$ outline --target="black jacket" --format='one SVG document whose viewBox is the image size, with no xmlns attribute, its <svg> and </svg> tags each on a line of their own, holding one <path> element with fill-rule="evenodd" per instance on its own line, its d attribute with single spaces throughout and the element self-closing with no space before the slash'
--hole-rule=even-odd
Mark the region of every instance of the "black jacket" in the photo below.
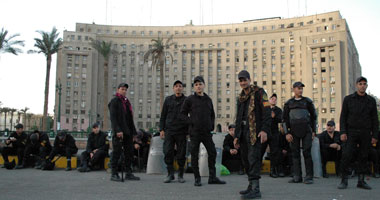
<svg viewBox="0 0 380 200">
<path fill-rule="evenodd" d="M 75 140 L 72 135 L 68 134 L 67 133 L 65 140 L 63 141 L 60 140 L 58 136 L 55 137 L 54 146 L 54 148 L 65 148 L 76 149 L 76 150 L 78 149 L 76 145 Z"/>
<path fill-rule="evenodd" d="M 16 141 L 12 142 L 11 140 L 10 144 L 12 144 L 13 148 L 25 148 L 27 143 L 27 139 L 28 137 L 26 133 L 24 132 L 22 132 L 19 136 L 16 132 L 12 132 L 8 138 L 9 141 L 11 137 L 17 138 L 16 139 Z"/>
<path fill-rule="evenodd" d="M 279 133 L 279 128 L 278 124 L 282 122 L 282 111 L 279 107 L 275 106 L 274 107 L 270 109 L 275 113 L 275 117 L 270 119 L 272 119 L 271 130 L 272 137 L 274 135 L 278 135 Z"/>
<path fill-rule="evenodd" d="M 192 136 L 201 134 L 205 134 L 209 133 L 214 130 L 215 114 L 212 101 L 210 97 L 204 92 L 204 96 L 200 96 L 195 93 L 186 98 L 182 106 L 181 111 L 181 118 L 186 121 L 189 125 L 189 131 Z M 190 115 L 190 117 L 187 116 Z"/>
<path fill-rule="evenodd" d="M 323 131 L 318 137 L 320 142 L 320 147 L 326 149 L 330 148 L 329 145 L 334 143 L 341 144 L 340 139 L 340 133 L 338 131 L 334 131 L 333 136 L 333 138 L 330 137 L 327 131 Z"/>
<path fill-rule="evenodd" d="M 352 94 L 345 97 L 343 101 L 342 109 L 340 117 L 340 133 L 346 133 L 350 131 L 361 130 L 367 130 L 372 132 L 372 137 L 378 139 L 378 134 L 379 124 L 378 119 L 376 102 L 374 98 L 369 95 L 365 94 L 365 96 L 359 96 L 356 92 Z"/>
<path fill-rule="evenodd" d="M 269 138 L 271 135 L 271 122 L 272 124 L 270 106 L 268 102 L 268 98 L 266 92 L 261 88 L 255 86 L 256 91 L 254 96 L 255 98 L 255 108 L 254 108 L 256 123 L 256 134 L 259 134 L 259 132 L 263 131 L 267 133 Z M 235 133 L 235 138 L 239 138 L 245 134 L 249 132 L 248 114 L 248 110 L 250 99 L 249 97 L 246 101 L 242 102 L 238 100 L 237 107 L 236 126 Z"/>
<path fill-rule="evenodd" d="M 36 148 L 39 147 L 45 147 L 49 149 L 53 148 L 52 147 L 48 136 L 46 133 L 41 133 L 43 132 L 39 133 L 38 143 L 34 144 L 31 143 L 30 137 L 33 133 L 28 135 L 27 142 L 27 146 L 32 146 Z"/>
<path fill-rule="evenodd" d="M 167 97 L 166 98 L 163 105 L 163 106 L 160 119 L 160 131 L 164 130 L 165 132 L 174 134 L 179 133 L 179 134 L 183 134 L 187 132 L 187 126 L 186 121 L 185 121 L 180 118 L 180 114 L 181 108 L 185 99 L 186 99 L 186 96 L 182 95 L 181 97 L 176 97 L 176 95 L 172 95 Z"/>
<path fill-rule="evenodd" d="M 88 137 L 87 143 L 86 150 L 90 154 L 93 150 L 98 149 L 105 151 L 107 153 L 108 153 L 109 147 L 109 142 L 107 134 L 101 131 L 100 130 L 98 134 L 96 134 L 93 132 L 92 131 Z"/>
<path fill-rule="evenodd" d="M 124 110 L 121 99 L 115 96 L 108 104 L 110 115 L 111 124 L 114 137 L 118 132 L 123 132 L 123 134 L 128 135 L 136 135 L 136 129 L 134 123 L 132 114 L 128 107 L 125 112 Z"/>
<path fill-rule="evenodd" d="M 223 144 L 223 151 L 226 153 L 230 154 L 230 150 L 233 149 L 235 149 L 233 142 L 234 141 L 234 137 L 229 134 L 228 133 L 225 137 Z"/>
<path fill-rule="evenodd" d="M 286 124 L 288 131 L 284 131 L 290 133 L 299 137 L 303 137 L 303 135 L 310 132 L 311 131 L 312 133 L 316 133 L 317 116 L 315 108 L 313 103 L 311 99 L 306 97 L 301 97 L 301 100 L 296 100 L 294 96 L 286 102 L 284 106 L 283 119 Z M 305 115 L 303 119 L 291 119 L 290 113 L 293 109 L 295 110 L 299 110 L 304 113 L 307 112 L 306 117 Z"/>
</svg>

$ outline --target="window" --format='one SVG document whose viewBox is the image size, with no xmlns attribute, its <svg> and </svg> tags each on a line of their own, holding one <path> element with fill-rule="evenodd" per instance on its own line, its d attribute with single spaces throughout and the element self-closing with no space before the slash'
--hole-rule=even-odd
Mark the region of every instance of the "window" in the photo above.
<svg viewBox="0 0 380 200">
<path fill-rule="evenodd" d="M 325 57 L 321 57 L 321 62 L 325 62 L 326 60 L 326 58 Z"/>
</svg>

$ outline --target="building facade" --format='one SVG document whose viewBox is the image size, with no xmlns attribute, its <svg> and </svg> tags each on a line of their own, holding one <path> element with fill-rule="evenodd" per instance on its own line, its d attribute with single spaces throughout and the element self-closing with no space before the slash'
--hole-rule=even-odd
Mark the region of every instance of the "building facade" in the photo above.
<svg viewBox="0 0 380 200">
<path fill-rule="evenodd" d="M 169 50 L 173 56 L 173 62 L 167 62 L 165 68 L 165 96 L 172 95 L 172 83 L 178 79 L 186 83 L 185 94 L 189 96 L 192 92 L 192 79 L 199 74 L 205 77 L 206 86 L 205 91 L 213 100 L 216 117 L 216 131 L 225 130 L 227 126 L 235 121 L 236 99 L 241 90 L 237 77 L 238 72 L 244 69 L 248 70 L 254 83 L 266 90 L 269 95 L 276 93 L 278 97 L 278 103 L 281 107 L 292 95 L 292 84 L 296 81 L 301 81 L 306 85 L 304 95 L 313 99 L 318 113 L 318 122 L 320 131 L 324 128 L 327 121 L 333 119 L 338 123 L 343 97 L 355 91 L 355 79 L 362 74 L 357 51 L 346 20 L 344 20 L 338 11 L 316 15 L 286 19 L 272 18 L 246 21 L 242 23 L 218 25 L 152 26 L 117 26 L 76 23 L 76 31 L 64 31 L 63 48 L 58 54 L 57 65 L 57 78 L 62 84 L 61 128 L 72 130 L 86 130 L 90 123 L 102 120 L 102 115 L 103 99 L 103 59 L 90 44 L 91 39 L 112 42 L 112 47 L 115 52 L 109 57 L 109 100 L 113 95 L 119 82 L 129 83 L 128 96 L 133 106 L 136 127 L 146 129 L 158 126 L 161 109 L 159 103 L 159 69 L 151 68 L 150 62 L 144 63 L 143 57 L 145 52 L 153 46 L 151 40 L 160 37 L 167 38 L 173 35 L 173 41 L 177 43 Z M 55 112 L 58 110 L 58 98 L 56 98 Z"/>
</svg>

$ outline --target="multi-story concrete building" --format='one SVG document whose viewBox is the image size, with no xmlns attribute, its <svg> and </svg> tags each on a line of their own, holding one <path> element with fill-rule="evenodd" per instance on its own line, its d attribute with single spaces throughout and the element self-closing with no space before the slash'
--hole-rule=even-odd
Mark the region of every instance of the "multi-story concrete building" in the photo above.
<svg viewBox="0 0 380 200">
<path fill-rule="evenodd" d="M 235 121 L 236 99 L 241 89 L 237 77 L 238 72 L 244 69 L 248 70 L 254 83 L 264 88 L 268 94 L 277 93 L 279 106 L 283 105 L 292 95 L 292 82 L 301 81 L 306 85 L 304 95 L 312 98 L 318 111 L 318 121 L 321 130 L 329 119 L 335 119 L 338 123 L 343 97 L 355 90 L 355 79 L 362 73 L 357 51 L 347 23 L 338 11 L 328 13 L 287 19 L 271 18 L 246 21 L 242 23 L 218 25 L 152 26 L 116 26 L 76 23 L 76 31 L 65 31 L 63 49 L 58 53 L 57 70 L 57 77 L 63 85 L 62 91 L 61 120 L 62 128 L 72 130 L 86 129 L 90 122 L 101 121 L 103 115 L 102 110 L 103 103 L 103 58 L 90 46 L 90 39 L 112 41 L 114 53 L 109 60 L 109 92 L 107 96 L 111 99 L 119 82 L 129 83 L 128 96 L 133 104 L 135 121 L 138 128 L 146 128 L 157 127 L 160 115 L 159 94 L 159 72 L 143 61 L 143 54 L 152 47 L 151 39 L 162 37 L 166 38 L 173 35 L 176 45 L 169 49 L 173 56 L 173 63 L 167 61 L 165 71 L 165 96 L 170 95 L 173 81 L 179 79 L 186 83 L 186 95 L 192 94 L 192 79 L 198 75 L 205 76 L 206 92 L 213 100 L 216 114 L 216 130 L 224 130 L 227 125 Z M 56 98 L 55 112 L 58 108 L 58 98 Z"/>
</svg>

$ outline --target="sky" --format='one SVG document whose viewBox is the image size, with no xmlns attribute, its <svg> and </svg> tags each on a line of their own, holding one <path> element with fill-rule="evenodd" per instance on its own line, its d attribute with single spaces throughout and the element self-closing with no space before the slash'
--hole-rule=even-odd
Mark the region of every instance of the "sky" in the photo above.
<svg viewBox="0 0 380 200">
<path fill-rule="evenodd" d="M 342 18 L 346 18 L 359 53 L 359 58 L 362 68 L 362 74 L 368 78 L 368 91 L 380 98 L 380 86 L 378 54 L 376 47 L 380 47 L 380 40 L 376 38 L 380 35 L 380 0 L 269 0 L 264 1 L 260 0 L 161 0 L 35 0 L 2 0 L 0 16 L 0 28 L 5 28 L 11 34 L 20 33 L 19 39 L 25 41 L 24 53 L 17 56 L 10 54 L 0 54 L 0 101 L 3 107 L 10 107 L 18 109 L 29 107 L 31 113 L 42 114 L 43 110 L 44 89 L 46 72 L 46 58 L 41 54 L 26 54 L 28 50 L 33 49 L 34 38 L 39 37 L 37 30 L 50 31 L 55 26 L 62 35 L 64 30 L 74 31 L 76 22 L 115 25 L 144 26 L 181 26 L 187 24 L 192 20 L 194 25 L 225 24 L 240 23 L 246 20 L 270 17 L 279 17 L 288 18 L 340 10 Z M 49 102 L 49 114 L 53 113 L 55 95 L 56 57 L 54 55 L 50 77 Z"/>
</svg>

